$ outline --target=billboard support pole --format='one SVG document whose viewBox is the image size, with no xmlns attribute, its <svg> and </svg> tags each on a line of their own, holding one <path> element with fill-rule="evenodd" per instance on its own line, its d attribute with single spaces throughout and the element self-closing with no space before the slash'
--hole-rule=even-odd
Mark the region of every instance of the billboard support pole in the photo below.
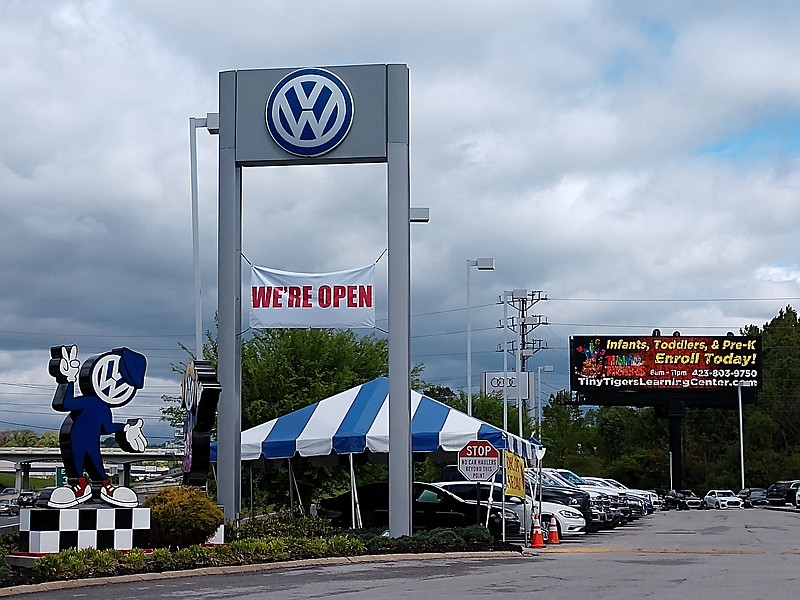
<svg viewBox="0 0 800 600">
<path fill-rule="evenodd" d="M 741 475 L 741 485 L 740 489 L 745 489 L 745 478 L 744 455 L 743 419 L 742 398 L 742 383 L 740 380 L 737 385 L 738 399 L 739 434 L 740 440 L 740 453 Z"/>
<path fill-rule="evenodd" d="M 683 488 L 683 468 L 682 437 L 684 406 L 684 402 L 680 399 L 669 400 L 668 413 L 669 443 L 669 450 L 672 456 L 672 470 L 671 477 L 678 489 Z"/>
</svg>

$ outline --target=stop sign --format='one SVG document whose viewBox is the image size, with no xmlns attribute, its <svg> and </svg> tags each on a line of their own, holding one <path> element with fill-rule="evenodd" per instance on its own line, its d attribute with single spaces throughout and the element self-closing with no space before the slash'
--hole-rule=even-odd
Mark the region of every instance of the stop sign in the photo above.
<svg viewBox="0 0 800 600">
<path fill-rule="evenodd" d="M 468 481 L 487 481 L 491 480 L 499 469 L 500 465 L 500 455 L 498 451 L 490 442 L 482 440 L 471 440 L 458 452 L 458 461 L 457 468 L 465 477 Z"/>
</svg>

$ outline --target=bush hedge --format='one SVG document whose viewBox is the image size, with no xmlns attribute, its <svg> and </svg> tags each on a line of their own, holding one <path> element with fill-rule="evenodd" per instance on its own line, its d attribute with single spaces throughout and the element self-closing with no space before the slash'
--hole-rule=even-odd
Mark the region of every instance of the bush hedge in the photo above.
<svg viewBox="0 0 800 600">
<path fill-rule="evenodd" d="M 224 512 L 200 489 L 189 486 L 172 486 L 163 489 L 146 500 L 144 506 L 150 509 L 150 542 L 155 547 L 181 548 L 205 543 L 218 529 L 224 522 Z"/>
<path fill-rule="evenodd" d="M 229 544 L 208 546 L 196 545 L 155 548 L 151 551 L 136 549 L 129 551 L 87 549 L 81 550 L 72 549 L 40 557 L 30 570 L 0 569 L 0 586 L 49 581 L 190 569 L 213 566 L 227 566 L 275 562 L 307 558 L 385 554 L 488 550 L 500 548 L 488 531 L 479 525 L 456 529 L 436 529 L 396 538 L 388 537 L 382 529 L 344 531 L 331 527 L 327 520 L 316 517 L 292 518 L 287 515 L 275 515 L 268 518 L 249 522 L 233 529 L 233 539 Z M 0 549 L 7 553 L 19 547 L 17 532 L 0 537 Z M 506 544 L 505 549 L 517 548 Z"/>
</svg>

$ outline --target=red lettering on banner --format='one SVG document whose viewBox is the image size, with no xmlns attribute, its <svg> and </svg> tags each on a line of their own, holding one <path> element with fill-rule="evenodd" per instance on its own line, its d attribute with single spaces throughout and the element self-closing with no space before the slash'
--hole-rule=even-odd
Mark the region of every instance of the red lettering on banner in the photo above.
<svg viewBox="0 0 800 600">
<path fill-rule="evenodd" d="M 331 305 L 331 289 L 329 285 L 320 286 L 318 293 L 318 304 L 320 308 L 329 308 Z"/>
<path fill-rule="evenodd" d="M 281 297 L 283 289 L 279 287 L 267 286 L 252 286 L 252 292 L 253 308 L 260 308 L 281 307 Z"/>
<path fill-rule="evenodd" d="M 300 303 L 300 287 L 296 286 L 289 286 L 288 289 L 287 308 L 295 308 L 299 307 Z"/>
<path fill-rule="evenodd" d="M 345 298 L 346 290 L 345 286 L 339 285 L 334 285 L 333 288 L 333 306 L 337 309 L 340 305 L 340 301 Z"/>
<path fill-rule="evenodd" d="M 357 308 L 357 286 L 353 285 L 349 285 L 351 286 L 347 286 L 347 308 Z"/>
<path fill-rule="evenodd" d="M 373 290 L 371 285 L 359 285 L 359 307 L 363 307 L 370 308 L 373 306 Z"/>
<path fill-rule="evenodd" d="M 263 306 L 268 306 L 269 300 L 269 296 L 267 293 L 267 288 L 264 286 L 254 286 L 251 288 L 252 294 L 252 304 L 253 308 L 260 308 Z"/>
<path fill-rule="evenodd" d="M 312 286 L 305 285 L 307 286 L 288 286 L 288 295 L 287 308 L 312 308 L 311 299 Z"/>
</svg>

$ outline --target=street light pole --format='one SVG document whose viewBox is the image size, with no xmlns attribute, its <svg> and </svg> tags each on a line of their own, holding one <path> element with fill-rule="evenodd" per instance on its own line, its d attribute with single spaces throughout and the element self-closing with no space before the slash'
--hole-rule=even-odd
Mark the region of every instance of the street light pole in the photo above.
<svg viewBox="0 0 800 600">
<path fill-rule="evenodd" d="M 191 201 L 192 219 L 193 258 L 194 282 L 195 310 L 195 358 L 200 361 L 203 357 L 202 328 L 201 284 L 200 277 L 199 240 L 199 220 L 198 197 L 197 170 L 196 128 L 207 128 L 210 134 L 219 134 L 219 113 L 208 113 L 206 118 L 189 117 L 190 152 Z"/>
<path fill-rule="evenodd" d="M 479 270 L 490 271 L 494 270 L 494 258 L 480 258 L 472 260 L 466 259 L 466 298 L 467 320 L 467 341 L 466 345 L 467 361 L 467 414 L 472 416 L 472 369 L 471 316 L 471 285 L 470 281 L 471 267 L 475 267 Z"/>
<path fill-rule="evenodd" d="M 541 365 L 537 367 L 537 392 L 536 396 L 537 408 L 537 437 L 541 443 L 542 425 L 541 381 L 541 374 L 543 369 L 546 372 L 553 372 L 554 368 L 553 365 Z"/>
</svg>

